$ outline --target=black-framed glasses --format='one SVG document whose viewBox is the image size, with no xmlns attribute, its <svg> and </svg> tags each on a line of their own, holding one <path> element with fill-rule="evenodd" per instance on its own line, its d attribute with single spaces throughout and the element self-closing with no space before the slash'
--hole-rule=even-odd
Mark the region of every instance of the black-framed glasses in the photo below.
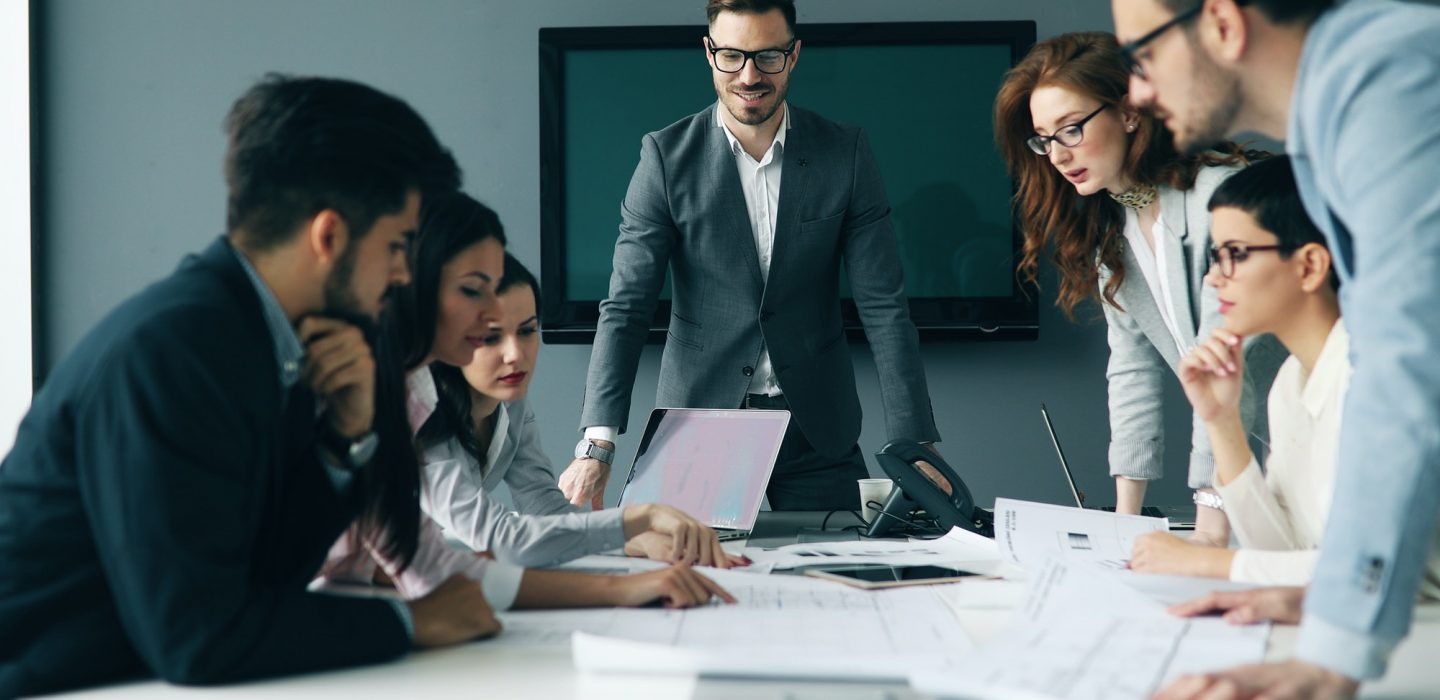
<svg viewBox="0 0 1440 700">
<path fill-rule="evenodd" d="M 1051 152 L 1053 143 L 1058 141 L 1061 145 L 1071 148 L 1078 146 L 1083 142 L 1084 134 L 1084 126 L 1091 120 L 1110 105 L 1102 104 L 1099 108 L 1074 123 L 1063 126 L 1056 130 L 1054 134 L 1049 136 L 1037 134 L 1033 135 L 1026 140 L 1026 145 L 1037 155 L 1047 155 Z"/>
<path fill-rule="evenodd" d="M 1198 16 L 1203 9 L 1205 4 L 1203 0 L 1194 7 L 1178 14 L 1149 32 L 1135 40 L 1120 46 L 1120 55 L 1128 71 L 1143 80 L 1149 79 L 1139 59 L 1138 52 L 1146 45 L 1173 28 Z M 1236 4 L 1244 5 L 1243 1 Z"/>
<path fill-rule="evenodd" d="M 1228 279 L 1234 276 L 1236 264 L 1247 260 L 1253 252 L 1274 251 L 1284 254 L 1289 248 L 1283 245 L 1249 245 L 1240 243 L 1228 242 L 1217 246 L 1212 245 L 1209 250 L 1209 258 L 1219 269 L 1222 276 Z"/>
<path fill-rule="evenodd" d="M 796 39 L 792 38 L 785 49 L 766 49 L 755 51 L 746 51 L 738 49 L 716 46 L 713 38 L 706 36 L 716 69 L 726 73 L 738 73 L 743 69 L 747 61 L 752 61 L 759 72 L 767 74 L 777 74 L 784 71 L 794 50 Z"/>
</svg>

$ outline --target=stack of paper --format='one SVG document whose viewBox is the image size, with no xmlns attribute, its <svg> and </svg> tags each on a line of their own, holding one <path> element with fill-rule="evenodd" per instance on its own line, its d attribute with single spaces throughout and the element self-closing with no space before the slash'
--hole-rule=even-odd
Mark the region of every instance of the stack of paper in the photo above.
<svg viewBox="0 0 1440 700">
<path fill-rule="evenodd" d="M 916 670 L 952 667 L 974 647 L 949 610 L 927 586 L 886 591 L 866 591 L 820 580 L 795 576 L 770 576 L 738 571 L 706 570 L 706 574 L 737 597 L 740 603 L 683 610 L 635 609 L 517 612 L 501 614 L 506 630 L 494 643 L 553 647 L 571 641 L 575 666 L 582 671 L 699 674 L 726 674 L 769 677 L 869 679 L 903 679 Z"/>
<path fill-rule="evenodd" d="M 945 697 L 1107 699 L 1147 698 L 1176 675 L 1262 661 L 1269 626 L 1233 627 L 1215 619 L 1187 620 L 1170 616 L 1159 603 L 1125 585 L 1122 577 L 1093 563 L 1069 563 L 1052 558 L 1031 578 L 1027 596 L 1009 632 L 947 671 L 919 671 L 910 678 L 915 689 Z"/>
</svg>

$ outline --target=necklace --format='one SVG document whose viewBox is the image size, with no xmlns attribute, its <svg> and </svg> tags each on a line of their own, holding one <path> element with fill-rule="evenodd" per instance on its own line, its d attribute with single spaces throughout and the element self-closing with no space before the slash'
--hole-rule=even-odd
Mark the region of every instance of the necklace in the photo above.
<svg viewBox="0 0 1440 700">
<path fill-rule="evenodd" d="M 1157 189 L 1151 185 L 1138 185 L 1120 194 L 1110 193 L 1110 197 L 1120 204 L 1135 210 L 1140 210 L 1150 205 L 1155 199 L 1157 195 Z"/>
</svg>

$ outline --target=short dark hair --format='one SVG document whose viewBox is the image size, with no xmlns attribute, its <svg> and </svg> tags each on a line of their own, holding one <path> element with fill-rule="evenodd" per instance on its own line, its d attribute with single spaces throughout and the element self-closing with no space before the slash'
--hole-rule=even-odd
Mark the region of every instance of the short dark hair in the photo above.
<svg viewBox="0 0 1440 700">
<path fill-rule="evenodd" d="M 451 153 L 441 145 L 423 119 L 405 102 L 360 83 L 337 79 L 269 74 L 236 101 L 224 122 L 229 141 L 224 166 L 228 190 L 227 229 L 241 245 L 263 251 L 289 240 L 303 220 L 325 209 L 333 209 L 344 219 L 354 238 L 364 237 L 379 216 L 400 212 L 410 191 L 428 192 L 457 189 L 461 173 Z"/>
<path fill-rule="evenodd" d="M 1237 5 L 1255 7 L 1272 22 L 1278 24 L 1300 23 L 1307 26 L 1322 14 L 1335 5 L 1335 0 L 1235 0 Z M 1163 5 L 1177 14 L 1196 7 L 1205 0 L 1161 0 Z"/>
<path fill-rule="evenodd" d="M 795 36 L 796 30 L 796 11 L 794 0 L 708 0 L 706 7 L 707 23 L 713 25 L 718 15 L 722 12 L 728 12 L 744 14 L 764 14 L 777 9 L 781 12 L 785 19 L 791 36 Z"/>
<path fill-rule="evenodd" d="M 503 294 L 512 288 L 518 286 L 528 286 L 534 294 L 537 312 L 541 304 L 541 292 L 538 280 L 528 268 L 511 254 L 508 251 L 505 255 L 503 276 L 496 288 L 496 294 Z"/>
<path fill-rule="evenodd" d="M 1214 192 L 1208 204 L 1209 211 L 1222 207 L 1238 209 L 1253 218 L 1258 226 L 1274 235 L 1280 248 L 1277 252 L 1283 258 L 1288 258 L 1302 246 L 1313 243 L 1328 247 L 1327 241 L 1306 212 L 1299 194 L 1290 157 L 1282 155 L 1261 160 L 1226 179 Z M 1338 290 L 1340 285 L 1338 274 L 1332 262 L 1329 278 L 1331 290 Z"/>
<path fill-rule="evenodd" d="M 1326 240 L 1305 211 L 1296 183 L 1290 158 L 1283 155 L 1261 160 L 1227 178 L 1214 192 L 1208 204 L 1209 211 L 1224 207 L 1239 209 L 1250 215 L 1260 227 L 1275 235 L 1284 255 L 1288 255 L 1306 244 L 1315 243 L 1326 245 Z"/>
</svg>

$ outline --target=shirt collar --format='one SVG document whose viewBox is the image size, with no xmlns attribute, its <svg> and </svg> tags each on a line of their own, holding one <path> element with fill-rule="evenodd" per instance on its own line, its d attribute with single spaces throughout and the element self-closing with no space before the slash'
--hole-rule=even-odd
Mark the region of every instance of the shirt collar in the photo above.
<svg viewBox="0 0 1440 700">
<path fill-rule="evenodd" d="M 1312 416 L 1318 416 L 1327 407 L 1334 403 L 1332 394 L 1345 378 L 1351 368 L 1348 361 L 1349 345 L 1349 338 L 1342 319 L 1338 319 L 1327 337 L 1315 364 L 1305 381 L 1301 396 L 1303 405 Z"/>
<path fill-rule="evenodd" d="M 743 147 L 724 122 L 721 110 L 725 109 L 724 104 L 717 101 L 716 112 L 716 124 L 722 131 L 726 137 L 732 153 L 737 156 L 744 152 Z M 782 123 L 769 150 L 774 152 L 778 155 L 783 152 L 787 132 L 792 126 L 789 118 L 788 101 L 782 105 L 784 111 L 782 117 Z"/>
<path fill-rule="evenodd" d="M 422 366 L 409 373 L 407 377 L 407 412 L 413 435 L 417 432 L 435 411 L 438 405 L 438 390 L 429 366 Z"/>
<path fill-rule="evenodd" d="M 253 286 L 261 302 L 263 316 L 272 338 L 275 356 L 279 370 L 279 378 L 283 388 L 290 389 L 298 382 L 305 351 L 303 346 L 279 301 L 244 254 L 232 246 L 232 250 Z"/>
</svg>

